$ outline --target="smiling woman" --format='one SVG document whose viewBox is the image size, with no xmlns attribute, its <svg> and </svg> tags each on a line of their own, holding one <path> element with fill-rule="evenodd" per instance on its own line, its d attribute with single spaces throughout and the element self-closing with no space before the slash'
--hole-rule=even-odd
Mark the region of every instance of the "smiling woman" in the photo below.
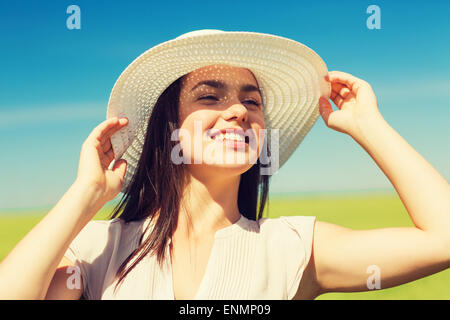
<svg viewBox="0 0 450 320">
<path fill-rule="evenodd" d="M 327 72 L 325 65 L 314 51 L 290 39 L 259 33 L 200 30 L 156 46 L 137 58 L 120 76 L 113 89 L 108 107 L 108 119 L 96 127 L 82 145 L 77 180 L 53 209 L 14 249 L 0 265 L 0 298 L 19 298 L 76 299 L 83 296 L 88 299 L 313 299 L 326 291 L 368 291 L 367 270 L 378 270 L 377 287 L 385 288 L 414 280 L 447 268 L 450 264 L 450 189 L 448 183 L 385 122 L 378 109 L 376 96 L 368 83 L 349 74 L 337 71 Z M 316 220 L 315 216 L 283 216 L 273 219 L 263 217 L 269 187 L 269 175 L 263 174 L 261 146 L 272 137 L 259 134 L 265 129 L 279 130 L 279 146 L 270 149 L 270 161 L 283 165 L 320 115 L 328 128 L 347 134 L 366 150 L 396 188 L 414 224 L 412 228 L 390 228 L 356 231 Z M 108 221 L 90 221 L 97 211 L 121 191 L 125 194 Z M 66 286 L 73 266 L 80 272 L 82 286 L 75 288 Z M 172 156 L 177 144 L 186 162 L 175 163 Z M 202 153 L 208 149 L 214 161 L 203 161 L 195 151 L 199 148 Z M 245 162 L 223 162 L 222 157 L 244 156 Z M 179 142 L 171 137 L 179 130 Z M 339 109 L 333 111 L 329 97 Z"/>
</svg>

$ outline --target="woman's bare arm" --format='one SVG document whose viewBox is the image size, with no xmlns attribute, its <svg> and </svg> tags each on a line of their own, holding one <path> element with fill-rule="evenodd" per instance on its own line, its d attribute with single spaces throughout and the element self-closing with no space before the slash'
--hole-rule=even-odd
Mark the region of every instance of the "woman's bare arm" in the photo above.
<svg viewBox="0 0 450 320">
<path fill-rule="evenodd" d="M 348 134 L 365 149 L 391 182 L 398 194 L 415 226 L 411 228 L 390 228 L 371 230 L 352 230 L 323 222 L 316 222 L 314 240 L 314 259 L 317 281 L 323 292 L 336 291 L 356 291 L 367 290 L 368 267 L 378 268 L 381 276 L 381 286 L 385 288 L 414 280 L 450 267 L 450 187 L 447 181 L 383 119 L 377 108 L 375 95 L 367 82 L 342 72 L 330 72 L 329 76 L 333 90 L 331 98 L 340 109 L 332 112 L 330 103 L 322 99 L 320 108 L 322 116 L 329 127 Z"/>
<path fill-rule="evenodd" d="M 101 203 L 96 190 L 74 183 L 50 212 L 24 237 L 0 264 L 0 299 L 40 299 L 44 298 L 55 270 L 71 242 L 96 212 L 100 209 Z"/>
<path fill-rule="evenodd" d="M 45 297 L 45 300 L 79 300 L 83 294 L 83 290 L 84 286 L 83 281 L 81 274 L 81 271 L 77 269 L 71 261 L 64 256 L 61 261 L 57 267 L 50 284 Z"/>
<path fill-rule="evenodd" d="M 120 121 L 116 118 L 107 120 L 95 128 L 83 144 L 78 171 L 77 179 L 51 211 L 21 240 L 0 264 L 0 299 L 44 299 L 51 284 L 58 288 L 57 292 L 51 289 L 52 297 L 63 296 L 72 296 L 77 299 L 81 295 L 81 291 L 75 292 L 67 292 L 64 278 L 59 269 L 56 280 L 52 281 L 58 266 L 62 267 L 69 263 L 62 257 L 76 236 L 106 202 L 114 198 L 120 190 L 126 166 L 123 161 L 117 162 L 112 170 L 107 169 L 114 156 L 111 149 L 110 136 L 116 131 L 127 124 L 127 119 Z"/>
</svg>

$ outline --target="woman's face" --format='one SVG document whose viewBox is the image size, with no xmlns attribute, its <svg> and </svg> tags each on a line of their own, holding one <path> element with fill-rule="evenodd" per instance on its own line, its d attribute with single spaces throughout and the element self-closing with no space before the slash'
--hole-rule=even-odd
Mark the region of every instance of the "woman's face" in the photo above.
<svg viewBox="0 0 450 320">
<path fill-rule="evenodd" d="M 179 101 L 180 137 L 179 135 L 183 156 L 183 160 L 187 165 L 194 164 L 202 169 L 212 168 L 216 169 L 226 169 L 229 174 L 240 174 L 251 168 L 259 156 L 263 141 L 265 125 L 262 107 L 262 97 L 259 91 L 257 82 L 253 74 L 248 69 L 222 65 L 211 65 L 196 70 L 188 74 L 183 78 Z"/>
</svg>

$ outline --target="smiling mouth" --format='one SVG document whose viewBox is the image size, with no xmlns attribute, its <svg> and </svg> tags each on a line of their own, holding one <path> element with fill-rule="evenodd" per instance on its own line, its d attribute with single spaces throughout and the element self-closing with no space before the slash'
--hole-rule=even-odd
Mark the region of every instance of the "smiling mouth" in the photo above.
<svg viewBox="0 0 450 320">
<path fill-rule="evenodd" d="M 249 138 L 248 136 L 235 133 L 228 133 L 222 134 L 224 133 L 220 133 L 212 136 L 209 136 L 209 138 L 218 142 L 224 142 L 242 144 L 248 144 L 249 142 Z"/>
</svg>

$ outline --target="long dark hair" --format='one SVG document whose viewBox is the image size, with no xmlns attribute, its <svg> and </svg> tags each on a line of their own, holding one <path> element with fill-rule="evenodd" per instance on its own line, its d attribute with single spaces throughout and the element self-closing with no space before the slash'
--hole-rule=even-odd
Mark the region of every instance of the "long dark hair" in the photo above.
<svg viewBox="0 0 450 320">
<path fill-rule="evenodd" d="M 118 281 L 116 287 L 135 266 L 149 253 L 157 255 L 157 260 L 160 266 L 164 259 L 166 246 L 176 227 L 183 191 L 187 183 L 187 172 L 185 164 L 174 164 L 171 158 L 171 151 L 178 141 L 171 141 L 171 133 L 180 127 L 178 112 L 179 98 L 183 76 L 175 81 L 162 93 L 157 101 L 149 118 L 146 136 L 142 152 L 133 177 L 122 198 L 113 210 L 110 219 L 119 217 L 125 222 L 136 221 L 147 218 L 153 219 L 157 215 L 156 223 L 147 238 L 144 240 L 147 228 L 140 237 L 139 245 L 125 260 L 119 268 L 117 272 Z M 238 193 L 238 208 L 241 214 L 252 221 L 262 218 L 269 191 L 269 175 L 260 175 L 261 164 L 259 159 L 251 168 L 241 175 Z M 130 260 L 134 261 L 127 267 Z"/>
</svg>

